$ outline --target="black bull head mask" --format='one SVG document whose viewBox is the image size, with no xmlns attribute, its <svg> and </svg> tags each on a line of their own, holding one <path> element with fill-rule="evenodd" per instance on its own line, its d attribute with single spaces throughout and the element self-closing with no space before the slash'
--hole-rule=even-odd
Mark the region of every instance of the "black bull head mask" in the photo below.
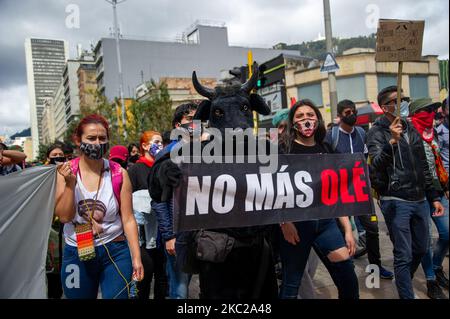
<svg viewBox="0 0 450 319">
<path fill-rule="evenodd" d="M 192 76 L 193 84 L 197 92 L 208 99 L 201 102 L 193 119 L 204 121 L 209 120 L 209 126 L 216 128 L 222 131 L 226 128 L 240 128 L 244 129 L 253 127 L 253 110 L 263 115 L 269 115 L 271 110 L 262 97 L 254 93 L 250 93 L 255 86 L 258 78 L 258 66 L 255 61 L 253 65 L 253 72 L 251 78 L 245 83 L 241 85 L 236 85 L 225 87 L 218 86 L 214 89 L 208 88 L 199 83 L 195 70 Z"/>
</svg>

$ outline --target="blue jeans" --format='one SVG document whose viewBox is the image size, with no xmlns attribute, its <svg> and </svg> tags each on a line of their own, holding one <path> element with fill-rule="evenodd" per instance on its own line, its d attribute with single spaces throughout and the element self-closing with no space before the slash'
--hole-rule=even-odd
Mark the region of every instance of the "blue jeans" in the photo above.
<svg viewBox="0 0 450 319">
<path fill-rule="evenodd" d="M 69 245 L 65 245 L 62 264 L 61 275 L 64 294 L 68 299 L 97 299 L 99 285 L 100 286 L 103 299 L 128 299 L 128 292 L 125 281 L 119 273 L 111 261 L 105 248 L 102 246 L 95 247 L 96 258 L 88 261 L 81 261 L 78 256 L 77 248 Z M 112 258 L 127 281 L 130 282 L 132 275 L 132 265 L 130 251 L 126 241 L 110 242 L 106 244 Z"/>
<path fill-rule="evenodd" d="M 422 266 L 427 280 L 435 280 L 435 270 L 442 268 L 442 264 L 445 257 L 448 251 L 449 247 L 449 205 L 448 200 L 444 195 L 441 199 L 441 203 L 444 207 L 445 211 L 444 215 L 439 217 L 433 217 L 430 213 L 429 223 L 430 224 L 429 237 L 430 239 L 428 249 L 425 255 L 422 260 Z M 433 221 L 438 231 L 439 237 L 437 241 L 433 251 L 432 231 L 431 224 L 431 220 Z M 434 208 L 431 201 L 430 204 L 430 212 L 434 212 Z"/>
<path fill-rule="evenodd" d="M 419 202 L 408 202 L 397 200 L 381 200 L 381 207 L 389 232 L 390 238 L 394 247 L 394 266 L 395 280 L 400 299 L 414 299 L 414 293 L 412 283 L 412 278 L 428 248 L 429 234 L 429 226 L 428 221 L 430 213 L 428 202 L 426 200 Z"/>
<path fill-rule="evenodd" d="M 186 273 L 182 272 L 178 265 L 176 261 L 176 256 L 170 255 L 168 254 L 166 249 L 164 248 L 165 253 L 167 258 L 166 261 L 166 270 L 168 278 L 169 288 L 169 299 L 188 299 L 189 286 L 191 275 Z"/>
<path fill-rule="evenodd" d="M 280 256 L 282 264 L 282 283 L 280 291 L 280 298 L 285 299 L 296 299 L 306 264 L 312 247 L 324 263 L 338 289 L 340 299 L 357 299 L 359 295 L 358 281 L 354 269 L 353 262 L 349 259 L 339 262 L 330 262 L 326 256 L 333 251 L 346 246 L 344 239 L 334 219 L 325 219 L 323 220 L 298 222 L 294 223 L 301 241 L 295 245 L 291 244 L 284 239 L 283 234 L 280 243 Z"/>
</svg>

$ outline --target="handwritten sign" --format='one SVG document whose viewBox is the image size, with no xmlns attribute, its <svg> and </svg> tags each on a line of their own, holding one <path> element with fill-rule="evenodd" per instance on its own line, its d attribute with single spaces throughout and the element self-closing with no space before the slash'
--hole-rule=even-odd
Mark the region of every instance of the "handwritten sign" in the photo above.
<svg viewBox="0 0 450 319">
<path fill-rule="evenodd" d="M 415 61 L 421 60 L 423 36 L 424 30 L 424 21 L 390 20 L 392 19 L 380 19 L 377 34 L 376 54 L 375 59 L 378 62 L 392 62 Z"/>
</svg>

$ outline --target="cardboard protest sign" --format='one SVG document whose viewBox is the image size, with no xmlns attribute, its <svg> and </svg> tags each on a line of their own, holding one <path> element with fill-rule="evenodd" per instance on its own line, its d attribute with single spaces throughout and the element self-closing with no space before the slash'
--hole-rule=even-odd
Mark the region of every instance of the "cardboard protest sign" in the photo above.
<svg viewBox="0 0 450 319">
<path fill-rule="evenodd" d="M 378 62 L 392 62 L 415 61 L 421 60 L 423 36 L 424 30 L 424 21 L 391 20 L 389 19 L 380 19 L 377 32 L 376 53 L 375 60 Z"/>
</svg>

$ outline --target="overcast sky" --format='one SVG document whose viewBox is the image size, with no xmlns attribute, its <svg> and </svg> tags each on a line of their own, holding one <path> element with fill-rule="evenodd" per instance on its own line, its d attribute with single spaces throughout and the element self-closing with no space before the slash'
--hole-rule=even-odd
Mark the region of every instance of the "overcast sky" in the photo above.
<svg viewBox="0 0 450 319">
<path fill-rule="evenodd" d="M 270 47 L 279 42 L 293 44 L 316 39 L 319 33 L 324 34 L 323 8 L 320 0 L 177 0 L 128 0 L 118 5 L 118 12 L 122 33 L 126 36 L 132 36 L 153 39 L 171 40 L 181 33 L 197 19 L 204 19 L 226 23 L 230 44 L 247 46 Z M 24 47 L 25 37 L 36 37 L 63 39 L 69 42 L 71 58 L 75 57 L 77 43 L 81 43 L 84 48 L 89 48 L 91 42 L 95 45 L 99 38 L 109 35 L 112 24 L 112 8 L 105 0 L 0 0 L 0 135 L 11 134 L 30 126 Z M 447 0 L 330 0 L 333 32 L 333 36 L 342 38 L 368 34 L 376 32 L 376 17 L 418 20 L 425 20 L 425 30 L 423 48 L 423 54 L 434 54 L 447 59 L 449 55 L 449 5 Z M 74 4 L 79 10 L 79 27 L 69 28 L 66 24 L 67 17 L 73 12 Z"/>
</svg>

